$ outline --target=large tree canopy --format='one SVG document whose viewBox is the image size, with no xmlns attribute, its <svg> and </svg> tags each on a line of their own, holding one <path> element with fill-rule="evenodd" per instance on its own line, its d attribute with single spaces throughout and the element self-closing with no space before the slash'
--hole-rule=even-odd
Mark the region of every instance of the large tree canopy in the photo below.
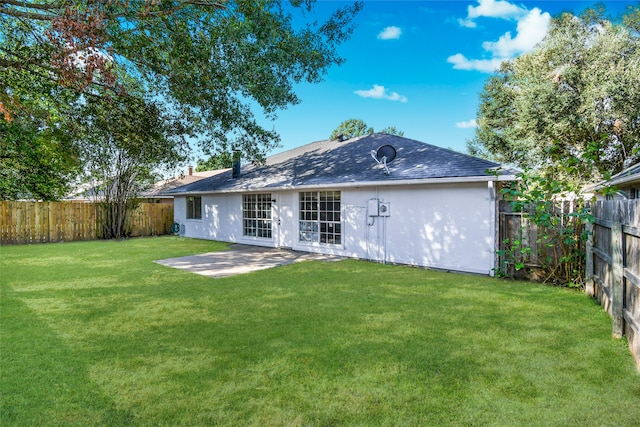
<svg viewBox="0 0 640 427">
<path fill-rule="evenodd" d="M 78 172 L 77 151 L 69 135 L 56 126 L 52 126 L 47 122 L 47 118 L 40 115 L 35 115 L 8 121 L 0 119 L 0 200 L 34 199 L 45 200 L 54 200 L 62 197 L 68 192 L 70 183 Z"/>
<path fill-rule="evenodd" d="M 74 132 L 70 125 L 73 121 L 71 105 L 77 96 L 69 91 L 37 76 L 26 76 L 20 83 L 12 86 L 11 92 L 14 102 L 11 110 L 3 107 L 7 105 L 0 103 L 0 108 L 4 108 L 0 117 L 0 199 L 29 199 L 52 200 L 63 197 L 69 189 L 69 185 L 79 170 L 78 151 L 74 138 Z M 0 75 L 11 80 L 16 74 L 0 66 Z M 6 83 L 7 79 L 0 78 L 0 84 Z"/>
<path fill-rule="evenodd" d="M 634 8 L 618 25 L 604 18 L 604 10 L 590 10 L 580 18 L 566 12 L 553 20 L 546 38 L 531 52 L 503 64 L 499 72 L 489 78 L 481 95 L 476 136 L 469 146 L 471 154 L 481 154 L 528 169 L 554 168 L 554 164 L 563 164 L 563 170 L 581 182 L 598 179 L 603 175 L 613 174 L 640 160 L 640 34 L 633 28 L 637 23 L 638 9 Z"/>
<path fill-rule="evenodd" d="M 315 0 L 283 2 L 272 0 L 93 0 L 84 2 L 72 0 L 1 0 L 0 5 L 0 119 L 8 123 L 45 111 L 63 118 L 69 110 L 80 108 L 89 97 L 107 98 L 116 102 L 135 88 L 135 96 L 147 103 L 162 101 L 174 120 L 179 119 L 188 137 L 206 147 L 242 149 L 247 159 L 258 160 L 279 142 L 278 133 L 260 126 L 252 108 L 257 106 L 267 118 L 275 118 L 277 111 L 299 102 L 293 87 L 299 82 L 319 82 L 330 66 L 344 62 L 336 48 L 351 35 L 353 19 L 362 6 L 359 2 L 342 7 L 323 17 L 314 16 Z M 64 130 L 63 120 L 51 124 Z"/>
</svg>

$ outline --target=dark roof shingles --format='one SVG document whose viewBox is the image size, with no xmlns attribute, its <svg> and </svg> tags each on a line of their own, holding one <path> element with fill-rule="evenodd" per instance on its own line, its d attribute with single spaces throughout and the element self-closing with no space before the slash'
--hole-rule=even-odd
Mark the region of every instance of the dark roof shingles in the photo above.
<svg viewBox="0 0 640 427">
<path fill-rule="evenodd" d="M 331 185 L 337 183 L 366 182 L 488 176 L 487 169 L 496 168 L 500 164 L 406 138 L 387 134 L 374 134 L 344 141 L 320 141 L 309 144 L 269 157 L 263 166 L 243 165 L 241 177 L 234 180 L 230 171 L 168 191 L 167 194 L 196 193 L 216 191 L 265 188 L 299 187 L 309 185 Z M 395 160 L 389 164 L 390 175 L 385 175 L 383 166 L 377 164 L 371 155 L 371 151 L 388 144 L 393 146 L 397 152 Z"/>
</svg>

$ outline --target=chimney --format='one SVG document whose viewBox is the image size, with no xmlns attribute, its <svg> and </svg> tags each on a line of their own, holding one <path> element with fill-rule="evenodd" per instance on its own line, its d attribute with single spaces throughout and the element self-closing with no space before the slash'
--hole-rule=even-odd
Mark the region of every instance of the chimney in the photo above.
<svg viewBox="0 0 640 427">
<path fill-rule="evenodd" d="M 191 176 L 193 175 L 193 166 L 189 166 L 188 169 L 188 175 Z"/>
<path fill-rule="evenodd" d="M 232 169 L 232 178 L 236 179 L 240 177 L 241 173 L 241 152 L 237 150 L 234 150 L 233 154 Z"/>
</svg>

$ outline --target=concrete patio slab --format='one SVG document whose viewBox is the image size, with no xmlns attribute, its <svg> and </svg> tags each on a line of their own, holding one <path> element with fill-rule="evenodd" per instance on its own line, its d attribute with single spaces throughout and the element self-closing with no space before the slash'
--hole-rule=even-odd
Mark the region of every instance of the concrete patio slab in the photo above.
<svg viewBox="0 0 640 427">
<path fill-rule="evenodd" d="M 224 277 L 246 273 L 307 260 L 336 261 L 344 258 L 334 256 L 281 249 L 238 244 L 231 244 L 228 251 L 213 252 L 189 256 L 159 260 L 155 260 L 156 263 L 170 267 L 184 270 L 209 277 L 216 278 Z"/>
</svg>

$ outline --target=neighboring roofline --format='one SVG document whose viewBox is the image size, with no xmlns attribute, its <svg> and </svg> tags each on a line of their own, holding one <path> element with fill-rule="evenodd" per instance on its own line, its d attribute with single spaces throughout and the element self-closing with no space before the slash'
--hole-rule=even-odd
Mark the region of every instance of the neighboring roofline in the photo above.
<svg viewBox="0 0 640 427">
<path fill-rule="evenodd" d="M 174 196 L 171 194 L 166 194 L 164 193 L 173 189 L 181 187 L 228 171 L 232 168 L 223 168 L 225 169 L 209 170 L 210 171 L 195 172 L 190 175 L 182 175 L 155 182 L 152 186 L 138 195 L 139 198 L 169 198 Z"/>
<path fill-rule="evenodd" d="M 172 193 L 173 196 L 201 195 L 210 194 L 225 194 L 266 191 L 307 190 L 311 189 L 328 188 L 336 189 L 370 187 L 385 187 L 405 185 L 436 184 L 448 184 L 478 182 L 492 182 L 513 181 L 517 179 L 514 175 L 501 175 L 499 176 L 481 176 L 459 177 L 434 178 L 422 179 L 400 180 L 372 181 L 337 183 L 328 184 L 328 183 L 295 186 L 291 185 L 275 187 L 250 187 L 203 191 Z"/>
<path fill-rule="evenodd" d="M 621 185 L 630 184 L 635 184 L 636 182 L 640 182 L 640 162 L 633 165 L 614 175 L 608 180 L 587 186 L 584 190 L 591 191 L 598 191 L 610 187 L 616 187 Z"/>
</svg>

